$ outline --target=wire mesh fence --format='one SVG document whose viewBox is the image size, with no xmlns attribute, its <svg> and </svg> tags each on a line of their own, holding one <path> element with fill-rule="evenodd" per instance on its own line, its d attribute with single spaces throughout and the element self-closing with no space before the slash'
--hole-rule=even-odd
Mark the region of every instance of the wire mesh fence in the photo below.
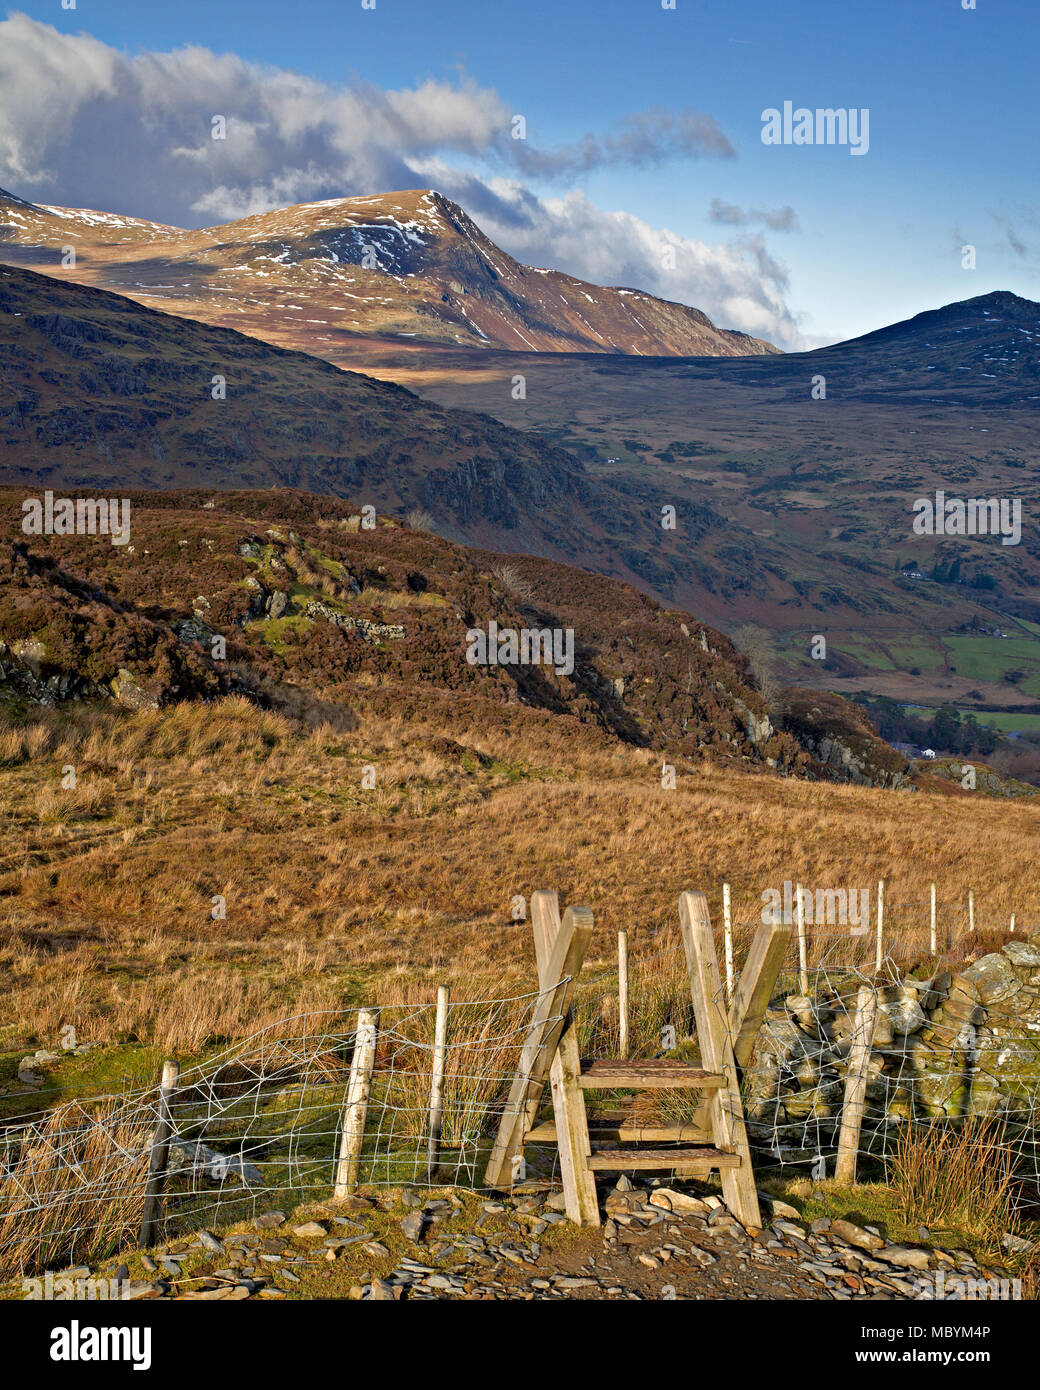
<svg viewBox="0 0 1040 1390">
<path fill-rule="evenodd" d="M 358 1048 L 357 1011 L 308 1013 L 269 1027 L 180 1074 L 175 1092 L 166 1102 L 156 1086 L 55 1107 L 48 1115 L 6 1124 L 0 1131 L 0 1275 L 57 1260 L 89 1260 L 138 1235 L 154 1136 L 162 1120 L 170 1126 L 161 1228 L 182 1230 L 243 1220 L 275 1202 L 296 1204 L 329 1196 L 334 1187 L 352 1059 Z M 443 1060 L 443 1093 L 434 1164 L 430 1164 L 430 1097 L 437 1005 L 381 1009 L 359 1165 L 363 1183 L 476 1185 L 539 995 L 533 994 L 450 1004 Z"/>
<path fill-rule="evenodd" d="M 854 923 L 806 922 L 801 946 L 795 932 L 743 1086 L 750 1135 L 758 1162 L 820 1178 L 833 1175 L 847 1099 L 853 1033 L 864 987 L 875 1001 L 876 1021 L 866 1052 L 864 1093 L 855 1144 L 860 1162 L 883 1174 L 901 1137 L 916 1127 L 986 1122 L 994 1155 L 1040 1186 L 1036 1109 L 1040 1083 L 1040 950 L 1019 939 L 986 979 L 963 983 L 967 962 L 929 954 L 929 900 L 886 904 L 881 968 L 876 968 L 877 937 Z M 270 1026 L 181 1073 L 174 1093 L 164 1099 L 157 1086 L 128 1088 L 123 1094 L 80 1098 L 0 1123 L 0 1278 L 77 1261 L 91 1263 L 136 1239 L 144 1213 L 149 1166 L 160 1121 L 169 1122 L 169 1147 L 158 1231 L 164 1234 L 241 1221 L 269 1208 L 327 1199 L 337 1185 L 352 1067 L 358 1052 L 358 1010 L 311 1012 Z M 538 1002 L 547 992 L 448 1003 L 439 1040 L 437 1002 L 381 1007 L 356 1174 L 362 1184 L 481 1187 L 483 1170 Z M 697 1056 L 688 968 L 679 932 L 631 929 L 622 992 L 617 963 L 585 971 L 576 982 L 573 1007 L 581 1053 L 615 1057 L 623 1030 L 634 1057 Z M 644 1119 L 694 1120 L 694 1095 L 677 1092 L 650 1097 Z M 762 918 L 743 914 L 728 924 L 738 967 Z M 553 1177 L 557 1158 L 552 1147 L 528 1153 L 532 1174 Z M 442 1068 L 439 1107 L 431 1104 L 436 1067 Z M 717 1002 L 724 1013 L 738 969 Z M 622 1029 L 623 992 L 631 1013 Z"/>
</svg>

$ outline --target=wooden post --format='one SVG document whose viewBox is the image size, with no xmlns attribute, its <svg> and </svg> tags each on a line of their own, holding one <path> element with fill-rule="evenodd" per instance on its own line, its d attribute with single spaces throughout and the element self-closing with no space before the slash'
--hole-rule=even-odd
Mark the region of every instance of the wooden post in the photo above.
<svg viewBox="0 0 1040 1390">
<path fill-rule="evenodd" d="M 335 1180 L 334 1197 L 341 1198 L 349 1194 L 358 1184 L 367 1110 L 374 1068 L 379 1010 L 375 1009 L 358 1010 L 358 1021 L 341 1131 L 341 1139 Z"/>
<path fill-rule="evenodd" d="M 884 880 L 878 880 L 877 897 L 876 949 L 875 958 L 875 967 L 876 973 L 880 973 L 884 956 L 883 940 L 885 887 Z"/>
<path fill-rule="evenodd" d="M 974 893 L 974 889 L 969 889 L 968 896 L 969 922 L 969 933 L 974 935 L 975 927 L 975 914 Z"/>
<path fill-rule="evenodd" d="M 937 907 L 936 884 L 933 880 L 930 886 L 930 951 L 933 958 L 938 954 L 937 945 Z"/>
<path fill-rule="evenodd" d="M 158 1100 L 158 1117 L 150 1148 L 150 1155 L 143 1210 L 138 1242 L 138 1249 L 144 1249 L 154 1244 L 158 1235 L 160 1200 L 165 1178 L 172 1124 L 171 1107 L 179 1076 L 179 1066 L 176 1061 L 166 1060 L 163 1067 Z"/>
<path fill-rule="evenodd" d="M 753 940 L 732 1002 L 729 1007 L 728 1022 L 736 1064 L 741 1069 L 746 1068 L 752 1057 L 755 1042 L 790 943 L 791 929 L 789 924 L 771 923 L 759 927 Z"/>
<path fill-rule="evenodd" d="M 865 1102 L 867 1075 L 876 1019 L 877 1001 L 874 990 L 867 986 L 860 986 L 857 996 L 857 1004 L 849 1055 L 835 1174 L 836 1181 L 845 1184 L 855 1184 L 857 1160 Z"/>
<path fill-rule="evenodd" d="M 746 1227 L 761 1229 L 760 1212 L 750 1154 L 728 1014 L 725 1004 L 707 902 L 702 892 L 683 892 L 680 897 L 680 919 L 692 996 L 702 1068 L 724 1074 L 725 1084 L 710 1094 L 709 1109 L 716 1146 L 724 1152 L 735 1153 L 741 1157 L 740 1167 L 721 1169 L 722 1198 L 732 1214 Z"/>
<path fill-rule="evenodd" d="M 560 1041 L 569 1021 L 574 1054 L 578 1052 L 570 1010 L 576 976 L 580 971 L 593 932 L 593 914 L 586 907 L 567 908 L 543 968 L 539 964 L 540 995 L 533 1008 L 530 1025 L 485 1173 L 485 1186 L 497 1189 L 511 1186 L 513 1160 L 536 1116 L 547 1074 L 558 1054 Z M 532 896 L 532 918 L 536 928 L 536 946 L 540 936 L 533 905 L 544 896 L 554 900 L 556 895 L 537 893 Z M 569 1087 L 560 1089 L 561 1101 L 570 1095 Z M 595 1220 L 588 1224 L 598 1224 L 598 1208 Z M 567 1132 L 575 1133 L 576 1125 Z"/>
<path fill-rule="evenodd" d="M 734 964 L 730 885 L 724 882 L 723 887 L 724 953 L 727 1004 L 732 1001 L 734 986 Z"/>
<path fill-rule="evenodd" d="M 627 1059 L 629 1055 L 629 981 L 628 958 L 628 933 L 621 929 L 618 933 L 618 972 L 619 980 L 618 987 L 619 1009 L 619 1055 L 621 1059 Z"/>
<path fill-rule="evenodd" d="M 803 893 L 802 886 L 799 882 L 796 886 L 796 911 L 797 933 L 799 965 L 799 988 L 802 995 L 807 997 L 809 990 L 809 984 L 807 966 L 807 948 L 805 928 Z"/>
<path fill-rule="evenodd" d="M 439 1148 L 442 1130 L 448 1011 L 450 992 L 448 986 L 438 986 L 435 1031 L 432 1060 L 429 1111 L 429 1127 L 427 1157 L 427 1176 L 429 1183 L 434 1181 L 439 1161 Z"/>
<path fill-rule="evenodd" d="M 1011 934 L 1014 934 L 1015 928 L 1016 914 L 1012 913 L 1010 919 L 1010 924 L 1009 929 Z"/>
<path fill-rule="evenodd" d="M 594 1172 L 588 1167 L 591 1149 L 586 1109 L 580 1089 L 581 1059 L 572 1011 L 568 1005 L 566 1022 L 549 1069 L 549 1076 L 566 1213 L 578 1226 L 599 1226 L 600 1219 Z M 531 896 L 531 913 L 540 983 L 543 990 L 554 983 L 548 976 L 550 955 L 562 929 L 557 892 L 540 889 Z M 564 920 L 569 922 L 572 909 L 568 909 Z"/>
</svg>

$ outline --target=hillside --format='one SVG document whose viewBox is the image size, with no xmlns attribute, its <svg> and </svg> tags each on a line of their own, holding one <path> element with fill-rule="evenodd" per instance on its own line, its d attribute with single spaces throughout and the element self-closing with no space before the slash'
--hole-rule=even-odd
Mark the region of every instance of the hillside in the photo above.
<svg viewBox="0 0 1040 1390">
<path fill-rule="evenodd" d="M 236 333 L 149 310 L 124 297 L 12 268 L 0 269 L 0 346 L 6 369 L 0 385 L 0 482 L 68 487 L 292 487 L 369 502 L 385 512 L 429 511 L 439 532 L 468 543 L 562 559 L 627 580 L 679 606 L 699 610 L 701 560 L 689 542 L 722 528 L 722 519 L 694 499 L 680 507 L 678 530 L 662 529 L 660 490 L 634 479 L 598 479 L 568 450 L 482 415 L 437 407 L 408 391 Z M 222 378 L 227 398 L 213 400 L 213 382 Z"/>
<path fill-rule="evenodd" d="M 70 699 L 116 700 L 131 708 L 158 708 L 174 701 L 242 692 L 264 704 L 306 699 L 350 708 L 359 688 L 382 710 L 419 713 L 465 706 L 490 722 L 557 719 L 626 743 L 688 756 L 704 753 L 800 772 L 811 765 L 794 738 L 774 733 L 745 663 L 726 638 L 683 613 L 669 612 L 630 587 L 541 559 L 472 551 L 384 518 L 369 531 L 352 505 L 299 492 L 131 494 L 131 544 L 117 547 L 101 536 L 25 536 L 20 529 L 22 491 L 2 489 L 0 503 L 4 524 L 0 569 L 0 698 L 54 706 Z M 500 629 L 569 629 L 573 634 L 573 671 L 561 673 L 550 665 L 470 664 L 465 633 L 495 621 Z M 214 633 L 227 640 L 224 659 L 211 658 Z"/>
<path fill-rule="evenodd" d="M 121 297 L 11 268 L 0 271 L 0 350 L 6 367 L 0 385 L 0 482 L 69 487 L 296 487 L 371 503 L 383 511 L 425 506 L 444 532 L 469 541 L 584 560 L 625 575 L 628 556 L 638 570 L 640 547 L 657 548 L 657 531 L 649 517 L 627 518 L 623 493 L 586 478 L 583 465 L 564 451 L 473 413 L 441 410 L 405 390 L 221 329 L 213 329 L 149 310 Z M 226 398 L 213 399 L 215 380 L 223 381 Z"/>
<path fill-rule="evenodd" d="M 1040 504 L 1035 475 L 1028 465 L 1036 421 L 1036 353 L 1028 346 L 1038 308 L 1012 296 L 986 296 L 817 354 L 728 361 L 427 349 L 380 357 L 379 372 L 416 377 L 425 397 L 238 334 L 147 310 L 122 297 L 8 267 L 0 275 L 0 342 L 8 369 L 0 388 L 0 479 L 38 485 L 296 487 L 371 502 L 384 512 L 426 509 L 441 534 L 498 550 L 541 554 L 621 578 L 727 631 L 753 620 L 777 633 L 780 670 L 787 681 L 851 693 L 862 690 L 933 706 L 951 702 L 977 711 L 1015 709 L 1040 695 L 1040 552 L 1030 518 Z M 915 537 L 910 530 L 911 501 L 936 489 L 973 496 L 984 483 L 989 494 L 1021 498 L 1025 520 L 1021 545 L 1006 548 L 989 538 Z M 512 401 L 507 385 L 517 365 L 529 380 L 527 400 Z M 829 386 L 825 402 L 808 397 L 819 367 Z M 814 635 L 828 639 L 826 661 L 809 658 Z M 675 530 L 660 526 L 663 503 L 676 507 Z M 227 380 L 227 399 L 210 396 L 216 374 Z"/>
<path fill-rule="evenodd" d="M 416 190 L 370 197 L 352 197 L 290 207 L 195 232 L 98 212 L 32 205 L 0 191 L 0 260 L 116 291 L 146 304 L 327 358 L 341 366 L 355 365 L 356 337 L 416 338 L 428 342 L 523 351 L 730 356 L 777 352 L 771 345 L 741 333 L 717 328 L 701 311 L 630 288 L 596 286 L 557 271 L 524 266 L 492 243 L 459 205 L 434 190 Z M 76 249 L 76 265 L 63 269 L 60 252 L 65 245 Z"/>
<path fill-rule="evenodd" d="M 720 882 L 731 882 L 741 941 L 758 921 L 767 886 L 890 882 L 891 927 L 919 930 L 929 878 L 938 878 L 952 918 L 972 885 L 985 928 L 1036 916 L 1028 862 L 1035 840 L 1036 800 L 953 795 L 935 779 L 916 793 L 834 783 L 791 735 L 769 732 L 760 695 L 725 637 L 624 587 L 546 561 L 483 555 L 383 519 L 374 531 L 359 529 L 348 504 L 296 493 L 132 495 L 131 541 L 21 534 L 19 489 L 0 493 L 0 840 L 0 916 L 11 983 L 0 1010 L 0 1053 L 49 1044 L 70 1021 L 85 1041 L 124 1042 L 119 1066 L 154 1067 L 151 1045 L 197 1051 L 210 1039 L 234 1039 L 302 1009 L 428 999 L 432 981 L 449 980 L 464 1001 L 531 987 L 530 934 L 509 912 L 514 896 L 550 884 L 597 910 L 596 960 L 611 959 L 618 927 L 629 927 L 652 972 L 663 950 L 679 954 L 674 902 L 684 883 L 703 882 L 718 912 Z M 494 620 L 503 626 L 574 624 L 574 672 L 468 664 L 466 631 Z M 213 929 L 213 895 L 225 898 L 227 925 Z M 799 715 L 814 740 L 821 731 L 811 708 Z"/>
<path fill-rule="evenodd" d="M 533 356 L 480 355 L 444 349 L 419 354 L 384 344 L 365 369 L 408 384 L 429 399 L 506 418 L 582 457 L 592 477 L 621 486 L 655 487 L 660 495 L 710 508 L 718 523 L 696 549 L 698 594 L 684 593 L 682 601 L 725 630 L 751 619 L 776 632 L 789 678 L 801 684 L 871 692 L 927 704 L 998 710 L 1040 697 L 1040 542 L 1034 522 L 1040 508 L 1035 439 L 1040 415 L 1040 304 L 1000 291 L 944 306 L 864 337 L 813 352 L 727 361 Z M 912 502 L 939 490 L 951 497 L 1016 497 L 1022 504 L 1022 543 L 1005 547 L 991 537 L 917 536 L 911 531 Z M 501 383 L 517 368 L 528 377 L 526 401 L 505 401 Z M 828 661 L 812 661 L 808 648 L 818 632 L 828 637 Z M 827 396 L 814 400 L 811 389 L 822 380 Z"/>
</svg>

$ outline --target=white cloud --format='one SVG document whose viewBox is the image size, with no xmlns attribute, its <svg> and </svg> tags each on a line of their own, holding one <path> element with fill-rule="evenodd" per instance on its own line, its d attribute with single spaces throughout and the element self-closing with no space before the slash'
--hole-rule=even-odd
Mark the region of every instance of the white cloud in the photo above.
<svg viewBox="0 0 1040 1390">
<path fill-rule="evenodd" d="M 542 198 L 519 180 L 562 178 L 607 165 L 645 165 L 669 158 L 733 157 L 733 147 L 712 117 L 698 112 L 653 110 L 628 116 L 611 132 L 544 151 L 511 137 L 511 112 L 496 92 L 465 78 L 454 83 L 429 80 L 412 89 L 390 92 L 360 82 L 344 88 L 198 46 L 131 56 L 85 35 L 69 35 L 17 13 L 0 23 L 0 184 L 25 198 L 124 213 L 190 227 L 211 224 L 297 202 L 434 185 L 456 199 L 505 250 L 529 263 L 552 266 L 598 283 L 625 284 L 701 308 L 722 327 L 741 329 L 785 346 L 798 345 L 798 329 L 785 301 L 786 277 L 758 237 L 710 246 L 651 226 L 626 211 L 601 211 L 582 192 Z M 227 117 L 227 140 L 211 139 L 212 118 Z M 669 246 L 675 269 L 666 269 L 662 253 Z"/>
<path fill-rule="evenodd" d="M 738 329 L 790 349 L 803 345 L 796 318 L 786 304 L 787 275 L 782 265 L 769 256 L 761 236 L 712 245 L 652 226 L 629 212 L 600 210 L 580 191 L 557 198 L 538 198 L 518 183 L 496 178 L 484 184 L 467 177 L 453 185 L 450 170 L 438 165 L 430 170 L 441 190 L 461 202 L 490 237 L 524 263 L 560 269 L 595 283 L 636 287 L 663 298 L 697 306 L 721 327 Z"/>
</svg>

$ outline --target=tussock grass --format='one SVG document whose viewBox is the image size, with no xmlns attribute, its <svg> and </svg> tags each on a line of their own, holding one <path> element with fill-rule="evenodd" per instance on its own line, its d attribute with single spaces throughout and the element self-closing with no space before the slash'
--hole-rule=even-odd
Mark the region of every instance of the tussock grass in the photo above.
<svg viewBox="0 0 1040 1390">
<path fill-rule="evenodd" d="M 16 1152 L 4 1155 L 7 1161 L 0 1171 L 0 1280 L 66 1265 L 71 1261 L 97 1263 L 130 1239 L 140 1224 L 152 1126 L 145 1118 L 125 1118 L 117 1101 L 88 1108 L 76 1102 L 53 1110 L 47 1118 L 24 1133 Z"/>
<path fill-rule="evenodd" d="M 974 1120 L 962 1125 L 908 1125 L 900 1136 L 890 1166 L 890 1180 L 909 1224 L 969 1234 L 978 1243 L 992 1242 L 994 1257 L 1000 1257 L 999 1237 L 1016 1224 L 1014 1153 L 997 1123 Z"/>
<path fill-rule="evenodd" d="M 419 713 L 358 686 L 351 709 L 262 710 L 240 697 L 134 715 L 87 707 L 0 719 L 0 961 L 10 973 L 0 1004 L 0 1046 L 52 1045 L 65 1024 L 92 1042 L 132 1038 L 190 1051 L 237 1036 L 316 1001 L 336 1007 L 384 1001 L 405 984 L 432 1001 L 441 982 L 458 998 L 481 998 L 491 975 L 497 997 L 531 990 L 536 978 L 529 924 L 513 919 L 513 901 L 547 885 L 595 909 L 597 926 L 578 1001 L 584 1047 L 607 1050 L 616 1038 L 616 931 L 628 929 L 632 962 L 633 1051 L 652 1056 L 668 1023 L 683 1037 L 689 1007 L 675 905 L 682 889 L 702 887 L 721 926 L 721 883 L 731 883 L 738 968 L 760 918 L 762 892 L 789 879 L 811 886 L 873 887 L 887 879 L 886 943 L 904 964 L 927 957 L 929 881 L 940 882 L 940 930 L 952 933 L 955 957 L 1001 944 L 1012 911 L 1023 933 L 1040 918 L 1031 853 L 1040 809 L 1026 802 L 957 799 L 804 782 L 680 762 L 676 791 L 661 789 L 659 756 L 535 712 L 503 705 L 501 727 L 488 725 L 486 703 L 449 702 Z M 810 932 L 810 966 L 829 952 L 845 965 L 872 959 L 873 939 L 814 927 Z M 967 887 L 975 888 L 978 934 L 965 940 Z M 77 767 L 77 791 L 60 793 L 61 767 Z M 211 916 L 216 896 L 225 898 L 226 918 Z M 375 788 L 362 787 L 363 769 L 375 769 Z"/>
</svg>

